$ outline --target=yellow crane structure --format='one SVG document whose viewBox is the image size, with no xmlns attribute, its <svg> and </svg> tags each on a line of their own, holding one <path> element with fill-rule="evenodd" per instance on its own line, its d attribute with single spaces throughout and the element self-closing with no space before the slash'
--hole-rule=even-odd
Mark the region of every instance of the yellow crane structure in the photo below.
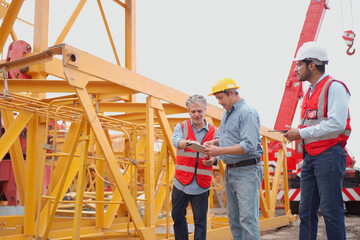
<svg viewBox="0 0 360 240">
<path fill-rule="evenodd" d="M 181 113 L 188 113 L 185 103 L 189 95 L 136 73 L 135 0 L 112 0 L 114 6 L 124 13 L 125 62 L 121 65 L 101 0 L 97 2 L 116 62 L 112 63 L 69 45 L 63 42 L 87 1 L 80 0 L 53 45 L 48 45 L 49 15 L 49 0 L 34 0 L 33 46 L 27 45 L 19 58 L 0 60 L 0 105 L 2 122 L 5 130 L 0 139 L 0 162 L 9 152 L 19 198 L 19 204 L 25 211 L 19 215 L 5 215 L 0 213 L 0 239 L 174 239 L 171 229 L 170 202 L 176 153 L 171 141 L 173 126 L 186 118 L 174 117 Z M 261 209 L 260 230 L 266 230 L 287 225 L 295 219 L 289 209 L 286 161 L 286 142 L 280 133 L 268 132 L 268 128 L 261 126 L 261 133 L 264 152 L 264 182 L 261 191 Z M 18 42 L 15 26 L 19 13 L 23 6 L 24 0 L 0 1 L 0 51 L 4 57 L 6 42 Z M 208 213 L 208 239 L 232 239 L 227 217 Z M 267 147 L 270 141 L 280 141 L 283 147 L 279 152 L 275 171 L 270 176 Z M 206 119 L 215 125 L 219 126 L 223 110 L 213 105 L 208 105 Z M 221 199 L 220 193 L 223 188 L 220 181 L 214 183 L 211 189 L 210 207 L 215 208 L 215 199 Z M 284 192 L 284 202 L 285 214 L 276 216 L 277 194 L 281 188 Z M 25 160 L 20 144 L 19 137 L 25 128 L 27 136 Z M 224 177 L 224 165 L 220 162 L 217 172 L 220 179 Z M 147 97 L 144 102 L 136 102 L 139 92 Z M 50 182 L 44 182 L 46 169 L 50 169 Z M 74 191 L 72 198 L 66 197 L 70 188 Z M 55 97 L 48 97 L 48 93 L 62 93 Z M 61 120 L 66 128 L 59 129 L 58 124 Z M 114 138 L 117 133 L 118 141 Z"/>
</svg>

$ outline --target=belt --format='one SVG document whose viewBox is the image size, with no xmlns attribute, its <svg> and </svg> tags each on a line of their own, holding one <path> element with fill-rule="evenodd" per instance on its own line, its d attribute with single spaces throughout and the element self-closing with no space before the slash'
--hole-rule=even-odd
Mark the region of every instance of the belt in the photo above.
<svg viewBox="0 0 360 240">
<path fill-rule="evenodd" d="M 237 163 L 231 164 L 226 164 L 227 167 L 230 168 L 242 167 L 247 166 L 254 165 L 260 162 L 262 160 L 259 158 L 253 158 L 255 159 L 250 159 L 241 161 Z"/>
</svg>

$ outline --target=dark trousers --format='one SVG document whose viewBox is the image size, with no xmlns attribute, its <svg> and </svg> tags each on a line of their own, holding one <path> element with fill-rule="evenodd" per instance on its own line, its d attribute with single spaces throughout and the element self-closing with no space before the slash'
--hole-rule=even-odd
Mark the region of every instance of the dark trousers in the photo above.
<svg viewBox="0 0 360 240">
<path fill-rule="evenodd" d="M 312 156 L 305 154 L 301 172 L 301 198 L 299 210 L 299 216 L 301 220 L 299 238 L 301 240 L 314 240 L 317 238 L 318 222 L 318 209 L 320 208 L 325 221 L 327 235 L 327 239 L 332 240 L 342 240 L 346 239 L 346 233 L 344 219 L 344 211 L 342 193 L 342 184 L 346 168 L 346 154 L 341 144 L 337 144 L 316 156 Z"/>
<path fill-rule="evenodd" d="M 172 193 L 172 218 L 174 222 L 173 229 L 174 227 L 175 240 L 188 240 L 188 228 L 186 216 L 186 209 L 190 202 L 192 207 L 194 222 L 195 227 L 194 240 L 206 240 L 207 222 L 208 200 L 209 195 L 209 191 L 203 193 L 198 195 L 188 195 L 174 187 Z"/>
</svg>

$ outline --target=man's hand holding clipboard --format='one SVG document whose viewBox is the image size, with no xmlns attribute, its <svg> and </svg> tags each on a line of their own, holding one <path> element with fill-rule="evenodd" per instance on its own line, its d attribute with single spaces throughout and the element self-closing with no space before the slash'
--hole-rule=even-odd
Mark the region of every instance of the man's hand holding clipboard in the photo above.
<svg viewBox="0 0 360 240">
<path fill-rule="evenodd" d="M 198 143 L 199 142 L 193 141 L 188 141 L 185 145 L 186 148 L 189 148 L 196 151 L 206 155 L 208 155 L 205 159 L 204 161 L 203 159 L 203 164 L 206 166 L 210 166 L 214 164 L 215 161 L 216 163 L 216 159 L 215 157 L 211 157 L 203 151 L 207 148 L 207 147 Z"/>
<path fill-rule="evenodd" d="M 203 154 L 205 154 L 204 151 L 204 150 L 206 147 L 194 141 L 190 141 L 184 146 L 187 148 L 194 150 Z"/>
</svg>

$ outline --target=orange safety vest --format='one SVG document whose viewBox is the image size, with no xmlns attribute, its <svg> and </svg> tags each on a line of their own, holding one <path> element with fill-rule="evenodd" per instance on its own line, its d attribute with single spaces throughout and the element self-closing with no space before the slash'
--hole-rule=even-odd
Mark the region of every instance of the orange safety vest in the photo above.
<svg viewBox="0 0 360 240">
<path fill-rule="evenodd" d="M 207 156 L 188 148 L 182 149 L 177 149 L 177 156 L 175 166 L 175 177 L 181 184 L 185 185 L 189 185 L 192 181 L 196 173 L 197 178 L 196 179 L 199 186 L 203 188 L 207 188 L 210 187 L 212 178 L 212 166 L 208 167 L 203 164 L 202 160 Z M 192 128 L 190 120 L 187 120 L 181 123 L 183 131 L 184 138 L 187 140 L 197 141 L 194 133 Z M 213 140 L 215 131 L 215 127 L 209 124 L 209 129 L 202 142 Z"/>
<path fill-rule="evenodd" d="M 318 82 L 311 96 L 309 98 L 309 94 L 310 88 L 306 93 L 303 100 L 301 114 L 301 121 L 302 123 L 301 128 L 318 125 L 322 121 L 328 119 L 327 113 L 328 105 L 327 107 L 328 99 L 328 90 L 331 83 L 335 81 L 342 83 L 346 89 L 346 91 L 350 94 L 349 90 L 343 82 L 334 79 L 328 76 L 320 82 Z M 347 123 L 345 129 L 330 133 L 323 136 L 304 139 L 305 148 L 306 152 L 313 156 L 317 155 L 321 153 L 327 149 L 339 143 L 345 146 L 348 138 L 349 138 L 351 131 L 349 110 L 348 109 Z"/>
</svg>

